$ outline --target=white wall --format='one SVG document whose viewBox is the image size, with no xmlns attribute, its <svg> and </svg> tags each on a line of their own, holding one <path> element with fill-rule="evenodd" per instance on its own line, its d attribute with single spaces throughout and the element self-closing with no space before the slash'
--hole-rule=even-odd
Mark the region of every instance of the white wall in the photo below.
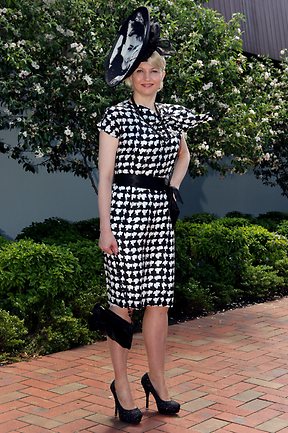
<svg viewBox="0 0 288 433">
<path fill-rule="evenodd" d="M 33 222 L 42 221 L 46 218 L 54 217 L 58 217 L 73 221 L 97 217 L 97 197 L 88 180 L 87 181 L 69 174 L 60 173 L 52 174 L 47 174 L 44 170 L 39 174 L 26 173 L 20 165 L 15 161 L 0 155 L 0 229 L 4 230 L 6 234 L 15 237 L 24 227 L 29 225 Z"/>
<path fill-rule="evenodd" d="M 182 185 L 183 197 L 185 202 L 182 207 L 181 216 L 187 216 L 193 213 L 206 212 L 222 216 L 229 212 L 234 211 L 256 215 L 270 211 L 277 211 L 288 212 L 288 199 L 282 196 L 280 188 L 276 187 L 267 187 L 259 180 L 257 180 L 253 174 L 239 175 L 230 175 L 223 178 L 216 174 L 211 175 L 193 180 L 187 176 Z"/>
</svg>

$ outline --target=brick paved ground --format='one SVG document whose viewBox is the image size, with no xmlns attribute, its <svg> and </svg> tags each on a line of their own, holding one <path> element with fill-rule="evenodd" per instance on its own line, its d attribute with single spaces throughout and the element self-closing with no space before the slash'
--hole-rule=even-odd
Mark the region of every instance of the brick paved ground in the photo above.
<svg viewBox="0 0 288 433">
<path fill-rule="evenodd" d="M 120 431 L 131 433 L 153 432 L 158 433 L 201 433 L 220 432 L 227 433 L 288 432 L 288 297 L 278 301 L 261 304 L 222 313 L 169 327 L 167 366 L 167 375 L 172 396 L 183 404 L 179 416 L 171 417 L 157 415 L 154 402 L 147 412 L 144 408 L 144 394 L 139 383 L 140 378 L 147 368 L 141 334 L 135 335 L 133 349 L 130 354 L 130 376 L 137 405 L 145 412 L 140 426 L 128 426 L 113 417 L 113 402 L 108 388 L 113 376 L 105 342 L 20 363 L 0 368 L 0 433 L 31 433 L 116 433 Z"/>
</svg>

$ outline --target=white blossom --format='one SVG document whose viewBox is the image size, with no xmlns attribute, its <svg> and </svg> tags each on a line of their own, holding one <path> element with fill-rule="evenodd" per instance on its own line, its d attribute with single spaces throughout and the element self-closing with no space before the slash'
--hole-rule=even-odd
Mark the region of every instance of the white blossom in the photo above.
<svg viewBox="0 0 288 433">
<path fill-rule="evenodd" d="M 221 63 L 217 60 L 213 59 L 210 61 L 210 65 L 213 66 L 219 65 Z"/>
<path fill-rule="evenodd" d="M 45 34 L 45 39 L 48 40 L 53 40 L 54 39 L 54 35 L 50 34 Z"/>
<path fill-rule="evenodd" d="M 263 157 L 264 160 L 269 161 L 271 159 L 271 155 L 268 153 L 266 153 Z"/>
<path fill-rule="evenodd" d="M 83 130 L 81 133 L 81 137 L 84 141 L 87 137 L 87 136 L 85 132 Z"/>
<path fill-rule="evenodd" d="M 44 154 L 39 146 L 35 152 L 35 157 L 37 158 L 41 158 L 45 155 Z"/>
<path fill-rule="evenodd" d="M 207 151 L 209 150 L 209 146 L 206 141 L 202 141 L 204 142 L 202 143 L 197 147 L 201 150 L 205 150 Z"/>
<path fill-rule="evenodd" d="M 73 137 L 74 133 L 72 132 L 68 126 L 67 125 L 64 131 L 64 134 L 68 137 Z"/>
<path fill-rule="evenodd" d="M 234 86 L 232 90 L 232 92 L 236 94 L 240 94 L 240 90 Z"/>
<path fill-rule="evenodd" d="M 201 67 L 205 66 L 204 65 L 203 61 L 199 60 L 197 60 L 196 63 L 197 66 Z"/>
<path fill-rule="evenodd" d="M 269 79 L 271 74 L 269 72 L 265 72 L 264 75 L 264 79 L 267 80 Z"/>
<path fill-rule="evenodd" d="M 75 42 L 76 43 L 72 43 L 70 46 L 71 48 L 75 48 L 78 53 L 81 52 L 84 48 L 84 47 L 80 42 L 79 44 Z"/>
<path fill-rule="evenodd" d="M 91 115 L 91 117 L 96 118 L 97 117 L 97 113 L 95 112 L 94 111 Z"/>
<path fill-rule="evenodd" d="M 32 67 L 38 70 L 40 67 L 36 62 L 32 61 L 31 64 Z"/>
<path fill-rule="evenodd" d="M 89 75 L 85 74 L 83 78 L 87 83 L 88 85 L 92 85 L 93 84 L 93 80 L 92 79 Z"/>
<path fill-rule="evenodd" d="M 35 89 L 37 93 L 42 94 L 45 92 L 43 87 L 38 83 L 35 85 Z"/>
<path fill-rule="evenodd" d="M 57 31 L 63 35 L 65 35 L 65 30 L 59 25 L 57 25 L 56 28 Z"/>
<path fill-rule="evenodd" d="M 74 32 L 71 30 L 67 29 L 66 32 L 66 36 L 70 36 L 70 37 L 74 36 Z"/>
<path fill-rule="evenodd" d="M 220 158 L 221 156 L 222 158 L 223 154 L 221 150 L 216 150 L 215 152 L 215 156 Z"/>
<path fill-rule="evenodd" d="M 179 102 L 179 96 L 175 94 L 172 94 L 171 96 L 171 100 L 176 101 L 174 102 Z"/>
<path fill-rule="evenodd" d="M 208 90 L 213 87 L 213 82 L 209 82 L 209 83 L 203 85 L 202 88 L 204 91 Z"/>
<path fill-rule="evenodd" d="M 20 78 L 24 78 L 28 76 L 30 73 L 30 72 L 25 70 L 21 70 L 19 74 L 18 74 Z"/>
</svg>

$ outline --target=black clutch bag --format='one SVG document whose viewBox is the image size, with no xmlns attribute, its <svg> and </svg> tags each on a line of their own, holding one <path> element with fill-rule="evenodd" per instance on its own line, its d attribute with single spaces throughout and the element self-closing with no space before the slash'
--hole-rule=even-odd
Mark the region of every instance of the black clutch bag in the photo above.
<svg viewBox="0 0 288 433">
<path fill-rule="evenodd" d="M 112 311 L 103 307 L 98 302 L 93 308 L 90 314 L 88 321 L 88 326 L 91 331 L 99 331 L 105 334 L 125 348 L 130 349 L 132 344 L 133 332 L 133 324 L 128 322 Z"/>
<path fill-rule="evenodd" d="M 168 199 L 170 216 L 172 224 L 174 228 L 178 218 L 179 218 L 180 210 L 178 206 L 177 201 L 179 201 L 183 204 L 183 201 L 180 194 L 178 189 L 174 187 L 168 185 L 167 190 L 167 195 Z"/>
</svg>

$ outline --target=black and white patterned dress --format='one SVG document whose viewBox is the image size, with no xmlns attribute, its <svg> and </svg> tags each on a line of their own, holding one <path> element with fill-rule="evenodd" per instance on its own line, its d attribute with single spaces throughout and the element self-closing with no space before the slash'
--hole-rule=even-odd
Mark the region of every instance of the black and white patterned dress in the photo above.
<svg viewBox="0 0 288 433">
<path fill-rule="evenodd" d="M 118 244 L 119 252 L 117 256 L 104 253 L 104 262 L 109 304 L 139 309 L 146 306 L 172 306 L 174 293 L 175 243 L 173 230 L 170 219 L 166 192 L 130 186 L 120 186 L 113 183 L 112 187 L 111 210 L 111 228 Z M 156 104 L 161 117 L 145 106 L 137 105 L 137 110 L 131 101 L 125 101 L 107 109 L 102 120 L 98 125 L 99 129 L 120 140 L 116 154 L 115 169 L 115 174 L 123 174 L 150 175 L 169 179 L 172 174 L 183 131 L 195 126 L 199 121 L 206 120 L 206 115 L 196 115 L 190 110 L 179 105 L 163 104 Z"/>
</svg>

